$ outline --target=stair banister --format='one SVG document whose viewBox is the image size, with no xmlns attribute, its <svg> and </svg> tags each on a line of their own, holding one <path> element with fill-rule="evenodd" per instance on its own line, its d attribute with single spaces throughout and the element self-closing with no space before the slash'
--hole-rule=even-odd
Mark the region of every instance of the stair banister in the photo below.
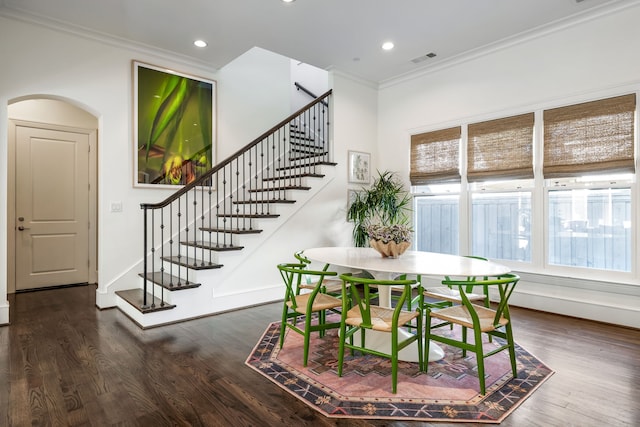
<svg viewBox="0 0 640 427">
<path fill-rule="evenodd" d="M 278 217 L 269 213 L 270 202 L 287 202 L 286 189 L 309 189 L 301 186 L 303 176 L 318 176 L 312 169 L 318 164 L 329 164 L 327 100 L 333 91 L 329 90 L 280 122 L 189 184 L 182 187 L 159 203 L 144 203 L 140 205 L 144 215 L 143 250 L 143 308 L 155 308 L 155 287 L 152 287 L 151 302 L 147 301 L 149 276 L 154 276 L 153 282 L 158 283 L 157 274 L 162 282 L 160 304 L 164 306 L 164 245 L 169 244 L 169 258 L 178 258 L 170 264 L 169 287 L 174 286 L 173 262 L 177 264 L 177 286 L 183 285 L 181 269 L 185 269 L 186 285 L 190 285 L 189 268 L 207 268 L 205 260 L 197 258 L 199 248 L 212 249 L 211 233 L 216 232 L 216 248 L 238 249 L 233 243 L 230 234 L 235 223 L 236 230 L 252 230 L 251 218 L 261 216 Z M 314 155 L 298 150 L 298 159 L 294 158 L 290 147 L 294 138 L 299 138 Z M 174 222 L 177 222 L 175 233 L 179 245 L 187 245 L 183 256 L 178 250 L 177 257 L 173 256 Z M 165 218 L 163 208 L 169 206 L 169 242 L 165 242 Z M 160 208 L 159 244 L 155 244 L 156 232 L 154 212 Z M 156 245 L 160 248 L 160 273 L 155 273 Z M 259 179 L 273 182 L 273 188 L 259 187 Z M 173 218 L 173 204 L 178 201 L 177 218 Z M 202 232 L 203 240 L 197 241 L 198 223 Z M 193 218 L 189 218 L 189 203 L 193 203 Z M 213 265 L 211 251 L 209 250 L 208 265 Z M 206 215 L 209 220 L 208 230 L 204 231 Z M 211 198 L 214 186 L 216 195 L 215 204 Z M 287 171 L 283 177 L 275 173 L 281 170 Z M 182 224 L 182 205 L 184 201 L 184 224 Z M 193 201 L 187 194 L 194 189 Z M 200 196 L 194 191 L 197 187 L 202 190 Z M 207 243 L 204 238 L 206 231 L 210 235 Z M 216 218 L 216 225 L 212 225 L 212 217 Z M 325 158 L 318 163 L 317 157 Z M 180 237 L 184 231 L 185 241 Z M 305 159 L 317 158 L 314 162 Z M 204 193 L 209 193 L 207 202 Z M 318 104 L 327 108 L 317 108 Z M 221 232 L 224 239 L 220 243 Z M 148 260 L 151 255 L 151 268 Z M 258 203 L 254 210 L 250 208 Z M 191 255 L 189 246 L 193 246 Z"/>
<path fill-rule="evenodd" d="M 291 120 L 310 108 L 317 103 L 329 96 L 333 92 L 330 90 L 315 100 L 306 105 L 261 135 L 250 143 L 233 154 L 215 166 L 193 182 L 184 186 L 168 197 L 164 201 L 157 203 L 142 203 L 140 208 L 156 209 L 165 207 L 193 188 L 206 183 L 207 179 L 215 173 L 261 142 L 275 131 L 290 122 Z"/>
</svg>

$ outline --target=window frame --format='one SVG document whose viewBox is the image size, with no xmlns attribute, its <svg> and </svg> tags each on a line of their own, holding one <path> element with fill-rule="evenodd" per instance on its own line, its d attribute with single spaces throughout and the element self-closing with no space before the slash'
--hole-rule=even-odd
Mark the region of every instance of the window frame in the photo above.
<svg viewBox="0 0 640 427">
<path fill-rule="evenodd" d="M 640 285 L 640 270 L 637 260 L 640 256 L 640 215 L 639 198 L 636 173 L 632 175 L 633 179 L 627 182 L 617 182 L 610 188 L 629 188 L 631 196 L 631 271 L 604 270 L 595 268 L 557 265 L 548 263 L 550 249 L 548 235 L 549 191 L 556 188 L 548 185 L 553 178 L 545 179 L 542 174 L 543 140 L 543 114 L 546 109 L 559 107 L 632 94 L 638 99 L 639 90 L 628 90 L 621 93 L 611 93 L 595 98 L 582 98 L 549 105 L 540 105 L 520 111 L 510 111 L 501 117 L 506 117 L 534 111 L 533 158 L 534 173 L 531 203 L 531 228 L 541 232 L 532 232 L 531 241 L 531 262 L 526 263 L 506 260 L 495 260 L 519 272 L 554 277 L 554 281 L 563 277 L 572 282 L 583 280 L 597 280 L 602 282 Z M 468 124 L 479 120 L 468 119 L 462 125 L 460 147 L 460 172 L 461 176 L 459 198 L 459 254 L 469 254 L 471 245 L 471 219 L 472 193 L 479 191 L 490 191 L 507 192 L 504 188 L 497 190 L 490 188 L 478 190 L 484 185 L 483 181 L 468 183 L 466 172 L 468 159 L 467 147 L 468 137 Z M 634 117 L 634 163 L 639 161 L 640 144 L 638 140 L 639 106 L 637 102 Z M 439 193 L 430 192 L 427 186 L 411 186 L 411 192 L 413 196 L 434 195 Z M 594 184 L 589 181 L 571 183 L 573 187 L 586 187 Z M 443 129 L 455 126 L 450 121 Z M 601 185 L 598 188 L 608 188 Z M 414 221 L 419 220 L 414 215 Z M 482 121 L 488 117 L 481 117 Z"/>
</svg>

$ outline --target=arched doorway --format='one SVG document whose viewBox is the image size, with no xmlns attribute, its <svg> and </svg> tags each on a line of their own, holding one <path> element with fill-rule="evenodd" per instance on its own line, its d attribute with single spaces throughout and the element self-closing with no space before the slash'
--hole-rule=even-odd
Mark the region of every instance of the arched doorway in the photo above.
<svg viewBox="0 0 640 427">
<path fill-rule="evenodd" d="M 19 291 L 80 283 L 97 283 L 97 117 L 65 100 L 37 97 L 15 101 L 9 104 L 8 167 L 7 197 L 8 293 Z"/>
</svg>

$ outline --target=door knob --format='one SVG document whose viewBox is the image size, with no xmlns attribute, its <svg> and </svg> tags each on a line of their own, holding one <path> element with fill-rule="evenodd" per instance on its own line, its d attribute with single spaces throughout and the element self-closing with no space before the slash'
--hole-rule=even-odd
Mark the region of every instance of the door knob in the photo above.
<svg viewBox="0 0 640 427">
<path fill-rule="evenodd" d="M 18 229 L 20 231 L 21 231 L 27 230 L 30 229 L 23 226 L 19 226 Z"/>
</svg>

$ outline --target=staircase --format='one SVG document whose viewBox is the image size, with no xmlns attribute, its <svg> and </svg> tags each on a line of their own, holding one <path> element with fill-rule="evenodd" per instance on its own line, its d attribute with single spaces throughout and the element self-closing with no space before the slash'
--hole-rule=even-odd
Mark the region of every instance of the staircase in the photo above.
<svg viewBox="0 0 640 427">
<path fill-rule="evenodd" d="M 324 178 L 323 167 L 332 166 L 329 138 L 329 102 L 332 91 L 328 91 L 189 184 L 179 190 L 162 202 L 141 204 L 144 217 L 144 254 L 138 287 L 131 289 L 116 291 L 117 307 L 144 328 L 172 321 L 182 320 L 212 313 L 211 307 L 201 307 L 202 294 L 211 297 L 212 292 L 199 293 L 198 289 L 208 285 L 201 277 L 212 277 L 202 273 L 225 268 L 225 258 L 236 264 L 243 261 L 241 253 L 245 248 L 239 242 L 264 231 L 258 227 L 261 221 L 275 221 L 279 220 L 278 205 L 294 205 L 296 193 L 313 189 L 308 181 Z M 177 317 L 159 315 L 168 310 L 178 310 L 180 305 L 187 305 Z"/>
</svg>

